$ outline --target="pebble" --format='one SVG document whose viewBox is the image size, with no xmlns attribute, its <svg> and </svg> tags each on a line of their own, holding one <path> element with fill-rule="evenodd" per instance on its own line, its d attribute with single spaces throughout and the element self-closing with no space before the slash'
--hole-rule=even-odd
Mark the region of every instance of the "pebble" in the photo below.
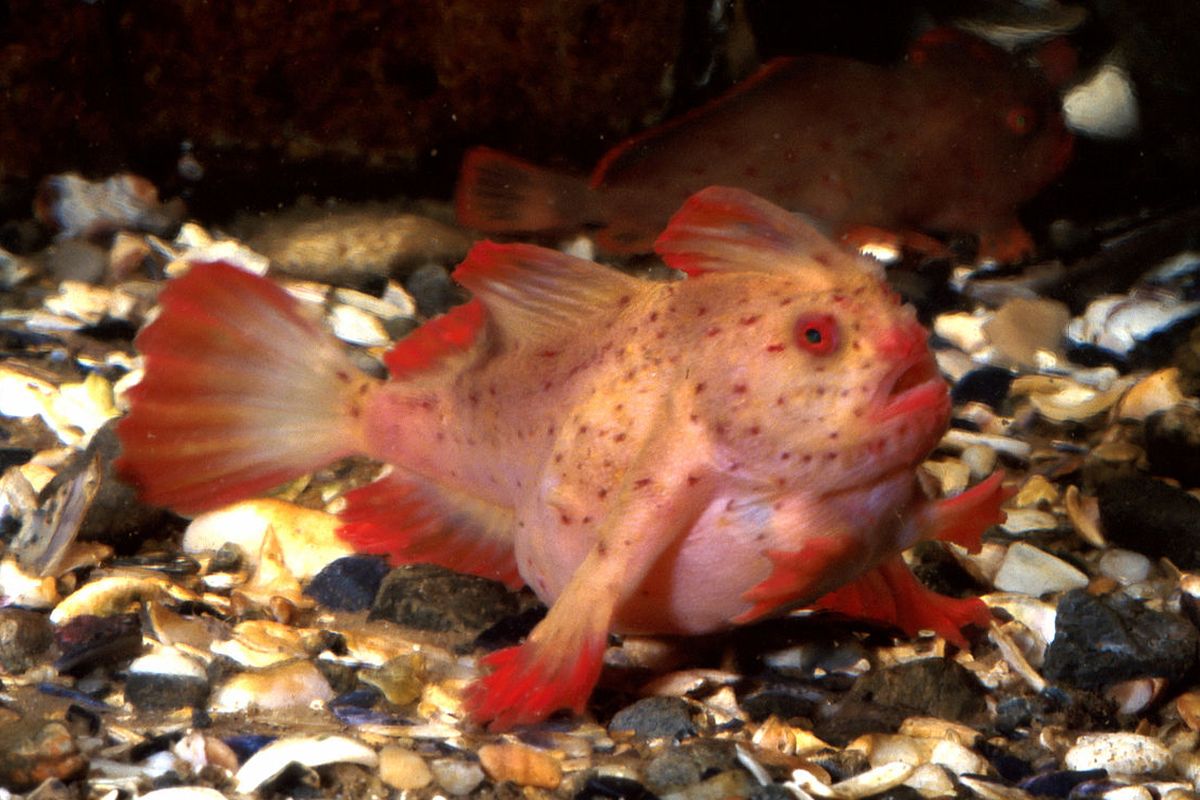
<svg viewBox="0 0 1200 800">
<path fill-rule="evenodd" d="M 1127 420 L 1144 421 L 1154 414 L 1164 412 L 1184 402 L 1185 397 L 1180 387 L 1180 370 L 1176 367 L 1159 370 L 1143 378 L 1129 388 L 1118 404 L 1117 414 L 1119 419 Z"/>
<path fill-rule="evenodd" d="M 991 475 L 997 466 L 998 456 L 995 450 L 982 444 L 967 446 L 960 455 L 961 460 L 969 469 L 972 480 L 979 481 Z"/>
<path fill-rule="evenodd" d="M 446 268 L 437 263 L 427 263 L 413 270 L 404 282 L 404 287 L 412 297 L 422 315 L 427 318 L 443 313 L 459 302 L 461 298 L 460 291 L 451 278 Z"/>
<path fill-rule="evenodd" d="M 315 703 L 328 703 L 335 695 L 324 675 L 310 661 L 298 660 L 252 672 L 240 673 L 228 679 L 214 690 L 209 705 L 209 710 L 215 713 L 233 713 L 251 710 L 270 711 L 291 708 L 309 708 Z"/>
<path fill-rule="evenodd" d="M 1176 479 L 1185 487 L 1200 486 L 1200 409 L 1187 405 L 1178 405 L 1152 414 L 1145 419 L 1144 436 L 1145 448 L 1150 468 L 1153 474 Z"/>
<path fill-rule="evenodd" d="M 610 735 L 631 734 L 638 739 L 667 738 L 680 739 L 695 735 L 697 731 L 693 721 L 691 705 L 685 699 L 674 697 L 650 697 L 639 700 L 615 713 L 608 728 Z"/>
<path fill-rule="evenodd" d="M 1200 500 L 1186 492 L 1160 481 L 1142 476 L 1132 476 L 1111 481 L 1097 488 L 1097 494 L 1101 523 L 1107 539 L 1115 544 L 1154 558 L 1166 557 L 1180 569 L 1189 570 L 1200 568 Z"/>
<path fill-rule="evenodd" d="M 540 750 L 516 743 L 486 744 L 477 751 L 480 763 L 487 776 L 497 783 L 510 782 L 517 785 L 552 790 L 556 789 L 562 781 L 563 774 L 561 765 L 554 757 Z"/>
<path fill-rule="evenodd" d="M 942 766 L 955 775 L 970 774 L 985 774 L 988 770 L 988 763 L 986 759 L 972 750 L 956 742 L 949 740 L 940 740 L 933 748 L 930 758 L 930 763 Z"/>
<path fill-rule="evenodd" d="M 856 800 L 886 792 L 904 783 L 916 770 L 912 765 L 901 762 L 893 762 L 869 770 L 836 783 L 829 787 L 832 796 L 840 800 Z"/>
<path fill-rule="evenodd" d="M 1005 522 L 1000 523 L 1000 527 L 1008 533 L 1018 535 L 1041 531 L 1052 531 L 1058 527 L 1058 519 L 1054 514 L 1034 508 L 1017 508 L 1007 510 Z"/>
<path fill-rule="evenodd" d="M 1080 589 L 1066 594 L 1059 602 L 1056 617 L 1056 634 L 1046 651 L 1043 672 L 1047 678 L 1083 689 L 1097 689 L 1126 680 L 1143 677 L 1162 677 L 1175 683 L 1195 665 L 1200 637 L 1194 627 L 1180 616 L 1148 608 L 1142 603 L 1120 592 L 1097 598 Z"/>
<path fill-rule="evenodd" d="M 304 593 L 326 608 L 341 611 L 360 611 L 369 608 L 377 594 L 383 579 L 391 569 L 383 558 L 366 555 L 354 555 L 337 559 L 323 568 L 305 588 Z"/>
<path fill-rule="evenodd" d="M 385 619 L 401 625 L 427 631 L 446 632 L 479 632 L 517 610 L 517 598 L 500 583 L 475 576 L 457 573 L 443 567 L 427 564 L 410 564 L 393 569 L 384 579 L 369 613 L 368 620 Z"/>
<path fill-rule="evenodd" d="M 310 579 L 335 560 L 353 554 L 353 550 L 338 537 L 336 531 L 340 524 L 336 516 L 320 511 L 305 508 L 283 501 L 266 497 L 240 502 L 215 511 L 204 513 L 192 520 L 184 534 L 182 548 L 185 553 L 215 552 L 228 543 L 236 544 L 248 556 L 250 567 L 256 566 L 266 532 L 270 527 L 278 540 L 284 562 L 289 572 L 300 580 Z"/>
<path fill-rule="evenodd" d="M 1126 586 L 1148 580 L 1153 570 L 1153 563 L 1145 556 L 1136 552 L 1119 548 L 1110 548 L 1103 553 L 1097 565 L 1098 572 L 1104 576 L 1113 578 L 1121 584 Z"/>
<path fill-rule="evenodd" d="M 1039 474 L 1034 474 L 1027 479 L 1013 499 L 1012 504 L 1018 508 L 1034 508 L 1044 506 L 1051 506 L 1059 501 L 1059 489 L 1044 476 Z"/>
<path fill-rule="evenodd" d="M 1104 769 L 1111 775 L 1143 775 L 1160 772 L 1171 763 L 1171 755 L 1168 749 L 1156 739 L 1138 734 L 1119 732 L 1087 734 L 1080 736 L 1064 757 L 1064 763 L 1068 769 L 1079 770 Z"/>
<path fill-rule="evenodd" d="M 337 338 L 350 344 L 365 347 L 384 347 L 392 340 L 380 319 L 364 310 L 347 304 L 335 304 L 329 310 L 327 317 L 332 331 Z"/>
<path fill-rule="evenodd" d="M 1039 298 L 1016 298 L 1006 302 L 983 323 L 982 332 L 1004 363 L 1027 369 L 1037 369 L 1040 364 L 1039 356 L 1044 353 L 1059 354 L 1063 331 L 1070 318 L 1070 310 L 1062 302 Z"/>
<path fill-rule="evenodd" d="M 434 778 L 441 789 L 451 795 L 460 796 L 469 794 L 473 791 L 482 783 L 486 776 L 483 770 L 478 764 L 454 758 L 439 758 L 428 763 Z"/>
<path fill-rule="evenodd" d="M 46 781 L 69 781 L 85 772 L 89 761 L 80 753 L 77 742 L 64 723 L 33 718 L 6 720 L 0 727 L 0 786 L 5 791 L 31 789 Z"/>
<path fill-rule="evenodd" d="M 1078 345 L 1095 347 L 1108 352 L 1121 359 L 1127 358 L 1138 344 L 1146 342 L 1156 334 L 1200 312 L 1200 303 L 1185 302 L 1167 292 L 1138 289 L 1128 295 L 1106 295 L 1090 302 L 1083 315 L 1072 319 L 1066 328 L 1067 337 Z"/>
<path fill-rule="evenodd" d="M 411 791 L 421 789 L 434 781 L 434 775 L 425 759 L 417 753 L 409 749 L 395 745 L 389 745 L 382 748 L 379 754 L 379 776 L 388 786 L 403 791 Z"/>
<path fill-rule="evenodd" d="M 137 614 L 122 614 L 102 617 L 86 614 L 69 619 L 57 627 L 55 637 L 60 654 L 53 664 L 60 673 L 83 674 L 99 666 L 115 664 L 137 656 L 142 650 L 142 631 Z"/>
<path fill-rule="evenodd" d="M 53 629 L 45 614 L 21 608 L 0 608 L 0 666 L 8 675 L 17 675 L 35 666 L 53 642 Z"/>
<path fill-rule="evenodd" d="M 108 263 L 108 255 L 104 248 L 85 240 L 72 239 L 60 242 L 47 248 L 42 254 L 42 264 L 45 270 L 57 280 L 80 282 L 94 284 L 102 281 L 107 271 Z"/>
<path fill-rule="evenodd" d="M 259 750 L 244 763 L 235 775 L 236 792 L 243 794 L 255 791 L 280 774 L 291 764 L 299 764 L 310 768 L 334 763 L 353 763 L 372 769 L 378 766 L 379 758 L 374 750 L 353 739 L 343 736 L 331 735 L 307 737 L 289 737 L 278 739 Z"/>
<path fill-rule="evenodd" d="M 1059 592 L 1086 587 L 1089 581 L 1088 576 L 1066 562 L 1024 542 L 1016 542 L 1010 546 L 993 581 L 996 588 L 1002 591 L 1038 596 L 1054 592 Z"/>
<path fill-rule="evenodd" d="M 161 647 L 149 654 L 135 659 L 129 666 L 125 686 L 125 697 L 139 709 L 161 711 L 190 707 L 203 707 L 209 691 L 209 683 L 204 666 L 192 658 L 171 647 Z"/>
</svg>

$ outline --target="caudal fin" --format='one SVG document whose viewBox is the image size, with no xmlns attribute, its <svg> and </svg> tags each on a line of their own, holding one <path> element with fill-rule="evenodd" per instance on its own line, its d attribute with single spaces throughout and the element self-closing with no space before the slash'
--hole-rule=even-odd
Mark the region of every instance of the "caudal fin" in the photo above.
<svg viewBox="0 0 1200 800">
<path fill-rule="evenodd" d="M 537 166 L 493 149 L 481 147 L 469 150 L 464 159 L 456 192 L 456 213 L 461 224 L 478 230 L 493 233 L 539 232 L 563 232 L 575 229 L 586 223 L 599 223 L 603 220 L 592 220 L 595 201 L 584 179 Z"/>
<path fill-rule="evenodd" d="M 259 493 L 358 450 L 361 437 L 356 419 L 374 381 L 355 368 L 337 342 L 301 304 L 278 285 L 221 262 L 195 265 L 186 275 L 171 282 L 160 295 L 161 315 L 134 340 L 145 359 L 145 378 L 129 392 L 131 410 L 117 428 L 123 451 L 117 465 L 124 477 L 139 489 L 145 501 L 186 513 L 196 513 Z"/>
</svg>

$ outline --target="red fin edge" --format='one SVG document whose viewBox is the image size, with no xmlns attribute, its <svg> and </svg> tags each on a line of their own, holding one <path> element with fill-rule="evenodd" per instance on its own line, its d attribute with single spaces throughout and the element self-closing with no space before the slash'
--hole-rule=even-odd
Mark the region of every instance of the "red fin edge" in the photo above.
<svg viewBox="0 0 1200 800">
<path fill-rule="evenodd" d="M 980 483 L 956 496 L 939 501 L 930 508 L 930 528 L 924 537 L 958 544 L 971 552 L 978 552 L 981 546 L 981 536 L 988 528 L 1005 520 L 1005 514 L 1001 506 L 1016 493 L 1016 489 L 1003 487 L 1004 470 L 998 470 Z"/>
<path fill-rule="evenodd" d="M 477 147 L 468 151 L 464 158 L 455 195 L 456 216 L 461 224 L 481 231 L 504 233 L 568 230 L 580 224 L 588 212 L 590 204 L 590 192 L 584 179 L 544 168 L 491 148 Z"/>
<path fill-rule="evenodd" d="M 412 375 L 436 366 L 445 358 L 465 352 L 474 342 L 485 321 L 486 313 L 482 304 L 477 298 L 455 307 L 444 314 L 429 321 L 395 344 L 384 357 L 384 362 L 393 378 Z"/>
<path fill-rule="evenodd" d="M 511 541 L 511 518 L 502 509 L 486 508 L 482 502 L 459 496 L 444 496 L 436 487 L 393 473 L 346 495 L 347 507 L 339 515 L 342 525 L 337 533 L 358 551 L 388 556 L 392 564 L 433 563 L 461 572 L 499 581 L 514 590 L 524 585 L 517 569 Z"/>
<path fill-rule="evenodd" d="M 916 578 L 900 556 L 896 557 L 847 585 L 824 596 L 812 606 L 816 608 L 843 613 L 849 616 L 877 621 L 896 626 L 908 636 L 913 636 L 922 630 L 932 630 L 955 646 L 966 649 L 968 642 L 962 631 L 969 626 L 987 627 L 991 617 L 990 609 L 978 598 L 957 599 L 939 594 L 923 586 Z"/>
<path fill-rule="evenodd" d="M 145 358 L 145 376 L 129 393 L 131 410 L 117 427 L 123 453 L 116 463 L 120 475 L 140 490 L 144 501 L 192 514 L 248 497 L 351 453 L 357 438 L 353 414 L 374 382 L 352 366 L 339 345 L 285 290 L 267 280 L 223 262 L 195 264 L 187 274 L 170 282 L 159 295 L 161 313 L 134 341 Z"/>
</svg>

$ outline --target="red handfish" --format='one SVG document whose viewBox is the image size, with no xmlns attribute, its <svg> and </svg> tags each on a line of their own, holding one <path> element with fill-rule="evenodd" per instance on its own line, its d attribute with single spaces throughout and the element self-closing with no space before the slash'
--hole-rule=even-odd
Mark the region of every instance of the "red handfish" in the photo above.
<svg viewBox="0 0 1200 800">
<path fill-rule="evenodd" d="M 930 242 L 917 231 L 978 234 L 981 257 L 1008 261 L 1031 253 L 1032 241 L 1016 219 L 1017 208 L 1057 176 L 1069 160 L 1073 139 L 1064 128 L 1056 95 L 1043 74 L 980 39 L 939 28 L 916 42 L 906 62 L 890 68 L 822 55 L 777 59 L 717 101 L 630 139 L 605 155 L 588 180 L 544 169 L 487 148 L 470 150 L 463 163 L 456 199 L 460 222 L 488 233 L 569 232 L 593 227 L 601 249 L 616 253 L 647 252 L 673 212 L 692 193 L 711 184 L 742 187 L 792 211 L 803 212 L 853 241 L 878 228 L 916 242 Z M 1042 51 L 1061 63 L 1065 50 L 1046 47 Z M 1053 62 L 1045 74 L 1061 80 L 1063 70 Z"/>
<path fill-rule="evenodd" d="M 386 358 L 391 380 L 379 381 L 357 370 L 335 340 L 283 288 L 222 263 L 200 265 L 162 290 L 160 315 L 136 338 L 146 369 L 119 430 L 124 450 L 118 466 L 148 501 L 192 513 L 246 497 L 349 454 L 362 453 L 392 466 L 385 477 L 348 495 L 341 534 L 362 551 L 388 554 L 394 563 L 430 562 L 532 589 L 551 609 L 523 644 L 486 657 L 492 671 L 475 684 L 467 700 L 474 717 L 497 728 L 538 721 L 559 708 L 581 711 L 599 675 L 609 632 L 693 634 L 714 631 L 809 603 L 893 622 L 908 633 L 927 627 L 962 645 L 961 627 L 989 618 L 982 602 L 938 596 L 916 582 L 898 553 L 921 539 L 939 538 L 978 548 L 981 531 L 1002 518 L 999 473 L 959 497 L 933 502 L 919 489 L 916 470 L 946 428 L 951 403 L 914 313 L 885 285 L 879 265 L 847 255 L 798 218 L 738 189 L 711 188 L 697 194 L 676 215 L 656 246 L 665 261 L 693 276 L 679 282 L 650 282 L 542 247 L 478 243 L 453 275 L 475 297 L 400 341 Z"/>
</svg>

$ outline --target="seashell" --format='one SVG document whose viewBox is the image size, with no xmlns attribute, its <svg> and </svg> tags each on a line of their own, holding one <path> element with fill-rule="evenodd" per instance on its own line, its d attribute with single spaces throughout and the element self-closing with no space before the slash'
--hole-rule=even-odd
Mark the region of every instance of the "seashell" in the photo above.
<svg viewBox="0 0 1200 800">
<path fill-rule="evenodd" d="M 1200 690 L 1192 690 L 1179 695 L 1175 701 L 1176 709 L 1188 728 L 1194 731 L 1200 730 Z"/>
<path fill-rule="evenodd" d="M 329 310 L 327 318 L 331 329 L 336 337 L 350 344 L 365 347 L 383 347 L 390 344 L 391 338 L 378 318 L 359 308 L 345 304 L 334 304 Z"/>
<path fill-rule="evenodd" d="M 1105 61 L 1085 80 L 1072 87 L 1063 98 L 1063 111 L 1065 124 L 1071 130 L 1091 138 L 1102 139 L 1125 139 L 1135 134 L 1140 126 L 1138 105 L 1133 83 L 1129 74 L 1120 64 L 1113 61 Z"/>
<path fill-rule="evenodd" d="M 952 496 L 962 492 L 968 487 L 971 477 L 971 469 L 961 461 L 942 460 L 944 461 L 927 461 L 922 464 L 922 468 L 936 478 L 943 496 Z"/>
<path fill-rule="evenodd" d="M 859 750 L 867 756 L 868 762 L 873 768 L 895 762 L 910 764 L 915 767 L 928 762 L 932 749 L 931 742 L 908 735 L 884 734 L 867 734 L 857 738 L 847 746 L 846 750 Z"/>
<path fill-rule="evenodd" d="M 146 601 L 156 600 L 169 591 L 175 594 L 186 591 L 164 578 L 153 575 L 112 575 L 89 582 L 63 600 L 50 614 L 51 622 L 60 625 L 80 615 L 110 616 L 128 611 L 131 607 Z M 187 599 L 197 599 L 189 593 Z"/>
<path fill-rule="evenodd" d="M 1155 738 L 1138 734 L 1119 732 L 1086 734 L 1079 737 L 1064 756 L 1064 764 L 1069 770 L 1105 769 L 1110 775 L 1145 775 L 1163 771 L 1171 762 L 1171 754 L 1163 744 Z"/>
<path fill-rule="evenodd" d="M 1012 501 L 1012 505 L 1018 508 L 1034 508 L 1048 505 L 1052 506 L 1059 501 L 1059 489 L 1044 476 L 1039 474 L 1034 474 L 1029 477 L 1022 486 Z"/>
<path fill-rule="evenodd" d="M 237 770 L 239 763 L 237 755 L 226 743 L 219 739 L 196 730 L 192 730 L 181 737 L 172 747 L 172 752 L 182 761 L 189 765 L 195 774 L 209 765 L 230 775 Z"/>
<path fill-rule="evenodd" d="M 1117 704 L 1118 713 L 1133 715 L 1139 714 L 1157 700 L 1167 685 L 1167 681 L 1162 678 L 1139 678 L 1125 681 L 1105 687 L 1104 696 Z"/>
<path fill-rule="evenodd" d="M 221 792 L 208 787 L 198 786 L 175 786 L 166 788 L 153 790 L 147 793 L 138 795 L 139 800 L 225 800 L 225 795 Z"/>
<path fill-rule="evenodd" d="M 714 687 L 727 685 L 735 683 L 743 678 L 739 674 L 720 670 L 699 668 L 668 673 L 652 680 L 641 688 L 639 694 L 646 696 L 652 695 L 661 696 L 684 696 L 702 693 L 710 690 Z"/>
<path fill-rule="evenodd" d="M 1009 786 L 989 779 L 968 775 L 961 775 L 957 777 L 961 784 L 984 800 L 1034 800 L 1034 795 L 1014 786 Z"/>
<path fill-rule="evenodd" d="M 1101 796 L 1104 800 L 1153 800 L 1154 796 L 1148 788 L 1144 786 L 1134 785 L 1129 786 L 1122 786 L 1105 791 Z"/>
<path fill-rule="evenodd" d="M 257 790 L 292 764 L 314 767 L 337 763 L 354 763 L 373 769 L 378 766 L 378 757 L 374 750 L 353 739 L 343 736 L 332 735 L 311 737 L 289 737 L 276 740 L 251 756 L 236 773 L 236 793 L 246 794 Z"/>
<path fill-rule="evenodd" d="M 911 776 L 915 769 L 912 765 L 901 762 L 892 762 L 869 770 L 836 783 L 830 788 L 831 796 L 840 800 L 856 800 L 885 792 L 900 785 Z"/>
<path fill-rule="evenodd" d="M 333 691 L 320 671 L 307 660 L 295 660 L 254 672 L 239 673 L 228 679 L 215 690 L 210 699 L 210 711 L 217 713 L 235 713 L 255 709 L 269 711 L 290 708 L 301 708 L 326 703 L 335 697 Z"/>
<path fill-rule="evenodd" d="M 810 731 L 790 726 L 773 715 L 757 727 L 751 739 L 752 743 L 762 749 L 787 755 L 805 756 L 831 749 L 830 745 L 820 739 Z"/>
<path fill-rule="evenodd" d="M 422 697 L 426 667 L 424 658 L 420 654 L 410 653 L 392 659 L 377 669 L 360 671 L 359 677 L 362 682 L 379 689 L 388 702 L 400 706 L 407 705 Z"/>
<path fill-rule="evenodd" d="M 753 758 L 747 750 L 740 744 L 735 746 L 735 751 L 738 762 L 745 768 L 758 783 L 761 787 L 772 783 L 772 779 L 770 774 L 763 765 Z"/>
<path fill-rule="evenodd" d="M 963 745 L 956 742 L 944 739 L 934 745 L 930 758 L 930 762 L 944 767 L 956 776 L 966 774 L 985 774 L 988 769 L 988 761 L 984 758 Z"/>
<path fill-rule="evenodd" d="M 54 607 L 60 600 L 56 582 L 53 577 L 42 577 L 27 571 L 10 555 L 6 555 L 0 562 L 0 605 L 12 605 L 32 609 L 45 609 Z"/>
<path fill-rule="evenodd" d="M 180 233 L 173 244 L 184 252 L 165 266 L 164 272 L 168 277 L 175 278 L 187 272 L 193 264 L 220 261 L 260 276 L 266 275 L 270 266 L 269 259 L 236 240 L 229 239 L 215 240 L 199 226 L 189 223 L 181 227 Z"/>
<path fill-rule="evenodd" d="M 137 303 L 137 298 L 119 291 L 74 280 L 64 280 L 59 284 L 57 294 L 52 295 L 45 300 L 44 307 L 50 313 L 77 320 L 89 325 L 97 324 L 106 318 L 130 320 Z"/>
<path fill-rule="evenodd" d="M 301 581 L 310 579 L 331 562 L 354 552 L 336 534 L 339 522 L 335 516 L 278 500 L 262 498 L 238 503 L 195 517 L 185 532 L 182 544 L 184 552 L 192 554 L 218 550 L 228 542 L 235 544 L 251 557 L 251 566 L 255 566 L 268 528 L 273 530 L 287 571 Z"/>
<path fill-rule="evenodd" d="M 999 590 L 1038 596 L 1053 592 L 1063 592 L 1087 586 L 1089 581 L 1086 575 L 1066 562 L 1024 542 L 1015 542 L 1009 549 L 994 579 L 994 584 Z"/>
<path fill-rule="evenodd" d="M 904 719 L 898 731 L 899 734 L 921 740 L 934 740 L 949 739 L 967 745 L 973 745 L 980 739 L 981 735 L 977 730 L 966 725 L 935 717 L 915 716 Z"/>
<path fill-rule="evenodd" d="M 487 744 L 479 749 L 478 756 L 482 767 L 487 776 L 497 783 L 508 781 L 521 786 L 528 786 L 551 790 L 557 789 L 562 780 L 562 767 L 556 759 L 545 752 L 518 743 Z"/>
<path fill-rule="evenodd" d="M 960 456 L 963 463 L 969 468 L 971 479 L 977 481 L 982 480 L 992 474 L 997 467 L 998 455 L 995 450 L 985 445 L 978 444 L 965 447 Z"/>
<path fill-rule="evenodd" d="M 162 204 L 154 184 L 142 177 L 131 173 L 117 173 L 102 181 L 88 181 L 75 171 L 49 176 L 39 184 L 33 210 L 39 221 L 57 231 L 56 240 L 90 237 L 123 229 L 161 233 L 173 226 L 184 210 L 179 203 Z"/>
<path fill-rule="evenodd" d="M 1128 295 L 1108 295 L 1091 301 L 1082 316 L 1072 319 L 1067 328 L 1067 336 L 1077 344 L 1093 346 L 1121 357 L 1127 356 L 1138 343 L 1148 339 L 1157 332 L 1200 313 L 1200 302 L 1186 302 L 1168 291 L 1150 288 L 1138 288 Z"/>
<path fill-rule="evenodd" d="M 244 666 L 255 668 L 264 667 L 294 659 L 307 657 L 313 634 L 319 634 L 319 631 L 307 631 L 269 620 L 246 620 L 234 628 L 230 639 L 214 643 L 211 648 L 214 653 L 225 656 Z"/>
<path fill-rule="evenodd" d="M 1098 502 L 1094 496 L 1082 496 L 1076 486 L 1072 485 L 1067 488 L 1064 500 L 1064 506 L 1068 516 L 1077 534 L 1086 542 L 1096 548 L 1105 548 L 1107 544 L 1100 527 L 1100 518 Z"/>
<path fill-rule="evenodd" d="M 1015 378 L 1009 391 L 1015 396 L 1027 396 L 1038 414 L 1048 420 L 1060 423 L 1085 421 L 1096 417 L 1111 408 L 1123 395 L 1124 385 L 1120 383 L 1106 390 L 1101 390 L 1062 376 L 1029 375 Z"/>
<path fill-rule="evenodd" d="M 274 609 L 276 604 L 282 599 L 294 607 L 311 608 L 316 603 L 304 594 L 299 580 L 287 567 L 282 549 L 273 527 L 268 527 L 264 533 L 256 567 L 249 580 L 234 590 L 234 598 L 247 600 L 256 605 Z"/>
<path fill-rule="evenodd" d="M 935 764 L 923 764 L 917 766 L 912 775 L 903 784 L 915 790 L 924 798 L 930 799 L 955 796 L 955 788 L 954 781 L 947 775 L 945 770 Z"/>
<path fill-rule="evenodd" d="M 1179 386 L 1180 373 L 1177 366 L 1157 371 L 1141 379 L 1126 391 L 1117 406 L 1117 418 L 1143 421 L 1156 412 L 1166 410 L 1184 402 L 1186 398 Z"/>
<path fill-rule="evenodd" d="M 1021 440 L 1000 435 L 968 431 L 956 428 L 952 428 L 944 434 L 938 446 L 954 452 L 960 452 L 971 445 L 981 445 L 986 446 L 999 453 L 1021 462 L 1027 462 L 1032 454 L 1032 446 L 1028 443 Z"/>
<path fill-rule="evenodd" d="M 1036 692 L 1043 692 L 1048 685 L 1031 662 L 1043 664 L 1047 643 L 1018 623 L 1010 623 L 1003 626 L 992 624 L 989 629 L 989 638 L 997 647 L 1004 662 Z M 1017 627 L 1017 632 L 1027 634 L 1022 638 L 1027 640 L 1024 646 L 1018 644 L 1017 637 L 1011 635 L 1013 627 Z"/>
<path fill-rule="evenodd" d="M 972 355 L 981 352 L 990 343 L 984 329 L 992 313 L 983 311 L 977 311 L 973 313 L 957 312 L 938 315 L 934 320 L 933 331 L 939 337 L 949 342 L 961 351 Z"/>
<path fill-rule="evenodd" d="M 1000 527 L 1007 532 L 1014 535 L 1027 534 L 1039 531 L 1052 531 L 1058 529 L 1058 519 L 1054 514 L 1033 508 L 1007 509 L 1005 522 L 1000 523 Z"/>
</svg>

